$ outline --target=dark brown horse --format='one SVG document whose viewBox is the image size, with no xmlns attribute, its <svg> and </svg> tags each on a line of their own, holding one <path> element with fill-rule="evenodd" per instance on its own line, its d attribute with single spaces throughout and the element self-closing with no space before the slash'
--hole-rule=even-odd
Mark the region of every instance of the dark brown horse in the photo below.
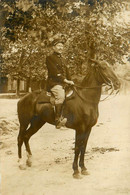
<svg viewBox="0 0 130 195">
<path fill-rule="evenodd" d="M 73 169 L 74 171 L 73 176 L 76 178 L 80 177 L 78 166 L 78 158 L 79 160 L 79 165 L 81 168 L 81 173 L 85 175 L 88 174 L 84 162 L 84 158 L 87 142 L 92 128 L 96 123 L 99 115 L 98 110 L 98 106 L 100 99 L 101 94 L 102 84 L 112 85 L 115 90 L 119 89 L 120 83 L 117 77 L 110 66 L 105 62 L 100 62 L 96 60 L 92 60 L 92 62 L 89 66 L 87 74 L 83 80 L 80 88 L 74 86 L 75 96 L 71 99 L 65 101 L 63 111 L 63 115 L 67 118 L 67 122 L 66 127 L 76 130 L 75 141 L 75 152 L 73 164 Z M 21 98 L 18 104 L 18 116 L 20 124 L 20 129 L 18 137 L 18 152 L 19 162 L 20 164 L 19 166 L 22 170 L 23 166 L 21 163 L 22 158 L 22 153 L 21 149 L 23 142 L 26 148 L 27 154 L 27 165 L 31 167 L 31 158 L 32 154 L 30 149 L 29 142 L 30 137 L 34 134 L 47 122 L 54 125 L 55 121 L 54 110 L 51 104 L 48 102 L 41 104 L 37 104 L 38 107 L 37 112 L 37 116 L 35 115 L 36 101 L 39 96 L 39 94 L 35 92 L 32 92 Z M 46 98 L 46 93 L 43 93 L 43 99 Z"/>
</svg>

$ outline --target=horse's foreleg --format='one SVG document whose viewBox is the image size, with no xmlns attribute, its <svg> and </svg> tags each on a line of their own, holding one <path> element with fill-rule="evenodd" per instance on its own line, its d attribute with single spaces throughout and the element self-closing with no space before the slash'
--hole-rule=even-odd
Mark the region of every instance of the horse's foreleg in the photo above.
<svg viewBox="0 0 130 195">
<path fill-rule="evenodd" d="M 75 142 L 75 152 L 73 164 L 73 171 L 74 169 L 73 177 L 78 179 L 79 177 L 80 179 L 80 176 L 78 168 L 78 160 L 80 151 L 81 141 L 81 136 L 79 131 L 77 129 L 76 133 Z"/>
<path fill-rule="evenodd" d="M 75 155 L 73 165 L 73 171 L 74 169 L 73 177 L 76 178 L 80 178 L 79 174 L 78 165 L 78 159 L 80 151 L 79 148 L 75 148 Z"/>
<path fill-rule="evenodd" d="M 85 153 L 88 140 L 91 130 L 91 128 L 89 129 L 87 129 L 87 131 L 83 133 L 82 138 L 82 144 L 80 150 L 81 148 L 80 155 L 79 165 L 81 168 L 81 173 L 84 175 L 88 175 L 87 168 L 85 166 L 84 161 L 84 157 Z"/>
<path fill-rule="evenodd" d="M 26 149 L 27 154 L 27 158 L 26 162 L 27 166 L 31 167 L 32 163 L 32 155 L 29 143 L 29 140 L 33 134 L 34 136 L 34 134 L 46 123 L 38 118 L 34 120 L 33 121 L 30 127 L 26 132 L 24 136 L 24 142 Z"/>
</svg>

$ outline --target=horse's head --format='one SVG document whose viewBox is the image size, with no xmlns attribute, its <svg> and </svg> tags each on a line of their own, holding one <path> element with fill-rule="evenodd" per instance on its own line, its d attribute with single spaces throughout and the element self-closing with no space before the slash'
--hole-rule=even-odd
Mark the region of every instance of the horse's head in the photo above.
<svg viewBox="0 0 130 195">
<path fill-rule="evenodd" d="M 97 78 L 100 83 L 105 83 L 105 84 L 113 86 L 115 90 L 119 89 L 120 87 L 120 82 L 113 70 L 112 67 L 110 67 L 108 63 L 104 61 L 100 61 L 92 59 L 90 60 L 95 63 L 92 64 L 93 67 L 95 67 L 97 74 Z"/>
</svg>

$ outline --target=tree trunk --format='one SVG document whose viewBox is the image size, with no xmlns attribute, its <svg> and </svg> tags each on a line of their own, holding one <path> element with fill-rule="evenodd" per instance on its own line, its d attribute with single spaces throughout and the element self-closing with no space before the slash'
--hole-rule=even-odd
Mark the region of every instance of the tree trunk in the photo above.
<svg viewBox="0 0 130 195">
<path fill-rule="evenodd" d="M 17 84 L 16 91 L 16 95 L 19 96 L 20 92 L 20 79 L 17 79 Z"/>
<path fill-rule="evenodd" d="M 95 53 L 95 49 L 94 44 L 92 44 L 90 45 L 89 54 L 89 59 L 94 59 L 96 55 Z M 90 61 L 90 63 L 91 63 L 91 62 Z"/>
<path fill-rule="evenodd" d="M 30 78 L 27 78 L 26 81 L 26 92 L 31 92 L 30 82 Z"/>
</svg>

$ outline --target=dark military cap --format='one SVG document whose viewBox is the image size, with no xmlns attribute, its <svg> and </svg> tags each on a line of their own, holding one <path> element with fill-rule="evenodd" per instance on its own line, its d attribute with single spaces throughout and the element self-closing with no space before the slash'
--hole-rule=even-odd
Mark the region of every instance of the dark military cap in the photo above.
<svg viewBox="0 0 130 195">
<path fill-rule="evenodd" d="M 60 39 L 56 39 L 52 42 L 52 46 L 54 46 L 58 44 L 59 43 L 60 43 L 64 44 L 65 42 L 65 41 Z"/>
</svg>

